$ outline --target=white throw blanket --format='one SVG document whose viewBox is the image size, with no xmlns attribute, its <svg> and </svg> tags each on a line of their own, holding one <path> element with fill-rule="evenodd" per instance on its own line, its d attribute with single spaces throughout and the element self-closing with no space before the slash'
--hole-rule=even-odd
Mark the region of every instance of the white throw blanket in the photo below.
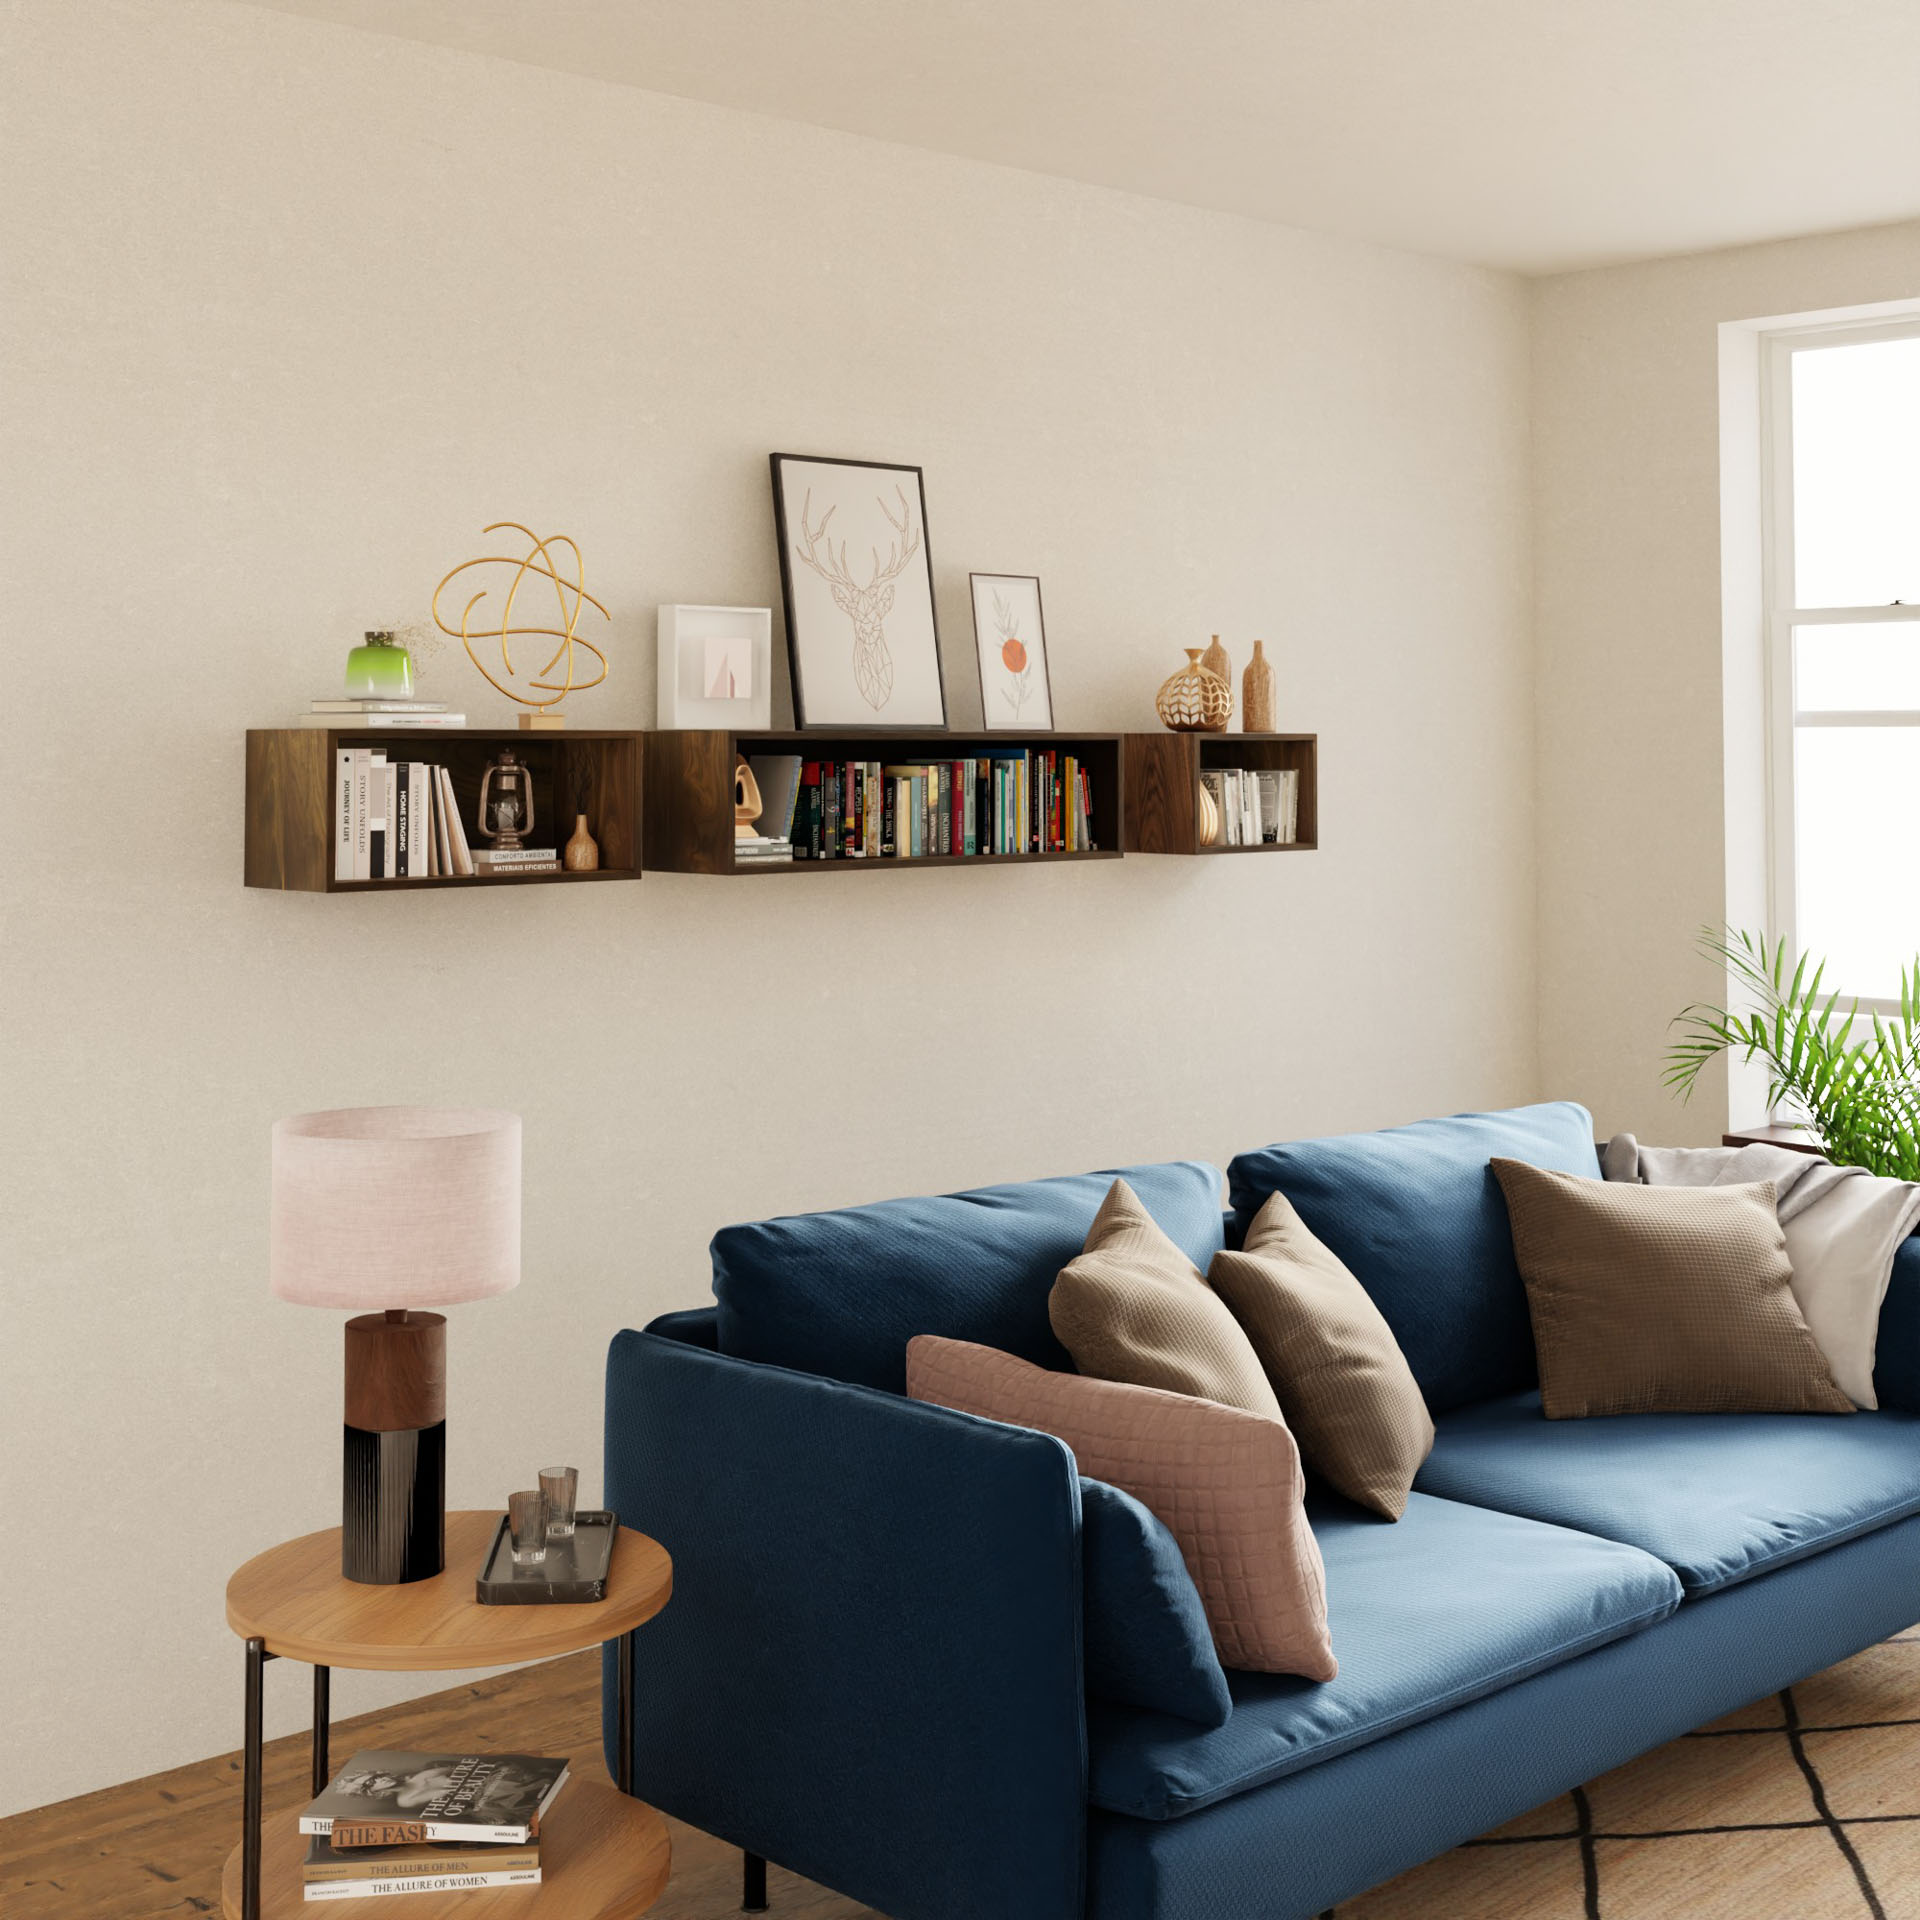
<svg viewBox="0 0 1920 1920">
<path fill-rule="evenodd" d="M 1654 1185 L 1715 1186 L 1773 1181 L 1791 1272 L 1794 1297 L 1841 1390 L 1861 1408 L 1876 1408 L 1873 1377 L 1878 1321 L 1897 1249 L 1920 1222 L 1920 1185 L 1872 1175 L 1863 1168 L 1836 1166 L 1816 1156 L 1762 1143 L 1735 1148 L 1656 1148 L 1640 1146 L 1630 1133 L 1611 1139 L 1601 1156 L 1605 1179 Z"/>
</svg>

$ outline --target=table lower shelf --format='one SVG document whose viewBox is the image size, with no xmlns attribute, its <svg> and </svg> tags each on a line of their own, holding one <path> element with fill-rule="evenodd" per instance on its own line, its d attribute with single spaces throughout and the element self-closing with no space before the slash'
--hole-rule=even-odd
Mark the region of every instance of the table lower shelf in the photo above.
<svg viewBox="0 0 1920 1920">
<path fill-rule="evenodd" d="M 300 1867 L 308 1842 L 297 1830 L 297 1808 L 268 1816 L 264 1823 L 261 1886 L 261 1920 L 363 1915 L 369 1920 L 633 1920 L 656 1901 L 670 1877 L 671 1847 L 665 1820 L 651 1808 L 602 1784 L 575 1780 L 564 1789 L 545 1822 L 541 1839 L 543 1881 L 537 1885 L 448 1893 L 382 1896 L 371 1900 L 304 1901 Z M 222 1882 L 223 1911 L 228 1920 L 241 1920 L 242 1855 L 237 1846 L 227 1859 Z"/>
</svg>

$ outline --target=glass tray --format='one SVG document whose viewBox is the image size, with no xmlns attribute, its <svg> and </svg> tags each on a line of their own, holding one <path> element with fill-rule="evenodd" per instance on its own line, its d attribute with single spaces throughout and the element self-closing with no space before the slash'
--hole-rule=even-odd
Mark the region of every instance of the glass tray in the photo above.
<svg viewBox="0 0 1920 1920">
<path fill-rule="evenodd" d="M 576 1530 L 571 1539 L 549 1539 L 545 1561 L 532 1567 L 513 1564 L 508 1517 L 503 1513 L 476 1580 L 476 1600 L 481 1604 L 503 1605 L 592 1603 L 603 1600 L 618 1523 L 616 1514 L 607 1510 L 581 1510 L 576 1513 Z"/>
</svg>

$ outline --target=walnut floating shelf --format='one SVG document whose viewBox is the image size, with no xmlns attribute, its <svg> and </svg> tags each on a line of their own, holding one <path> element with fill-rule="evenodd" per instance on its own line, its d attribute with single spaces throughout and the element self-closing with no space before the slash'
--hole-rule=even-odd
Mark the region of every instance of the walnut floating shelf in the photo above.
<svg viewBox="0 0 1920 1920">
<path fill-rule="evenodd" d="M 911 728 L 888 732 L 665 730 L 648 734 L 645 761 L 645 865 L 656 870 L 712 875 L 902 872 L 928 868 L 984 868 L 1120 858 L 1124 768 L 1119 735 L 1052 731 L 993 734 Z M 734 771 L 737 759 L 786 754 L 810 762 L 941 763 L 1023 750 L 1071 755 L 1088 773 L 1092 794 L 1090 825 L 1094 847 L 1088 851 L 811 859 L 755 865 L 734 860 Z"/>
<path fill-rule="evenodd" d="M 250 887 L 329 893 L 369 893 L 630 880 L 640 878 L 642 737 L 637 731 L 418 728 L 362 729 L 250 729 L 246 736 L 245 883 Z M 584 812 L 601 851 L 598 870 L 371 880 L 339 880 L 334 873 L 334 769 L 340 748 L 380 747 L 391 761 L 417 760 L 447 769 L 470 840 L 485 765 L 506 745 L 533 775 L 535 842 L 561 847 L 573 831 L 575 816 Z"/>
<path fill-rule="evenodd" d="M 1314 850 L 1318 845 L 1317 734 L 1162 732 L 1125 734 L 1125 850 L 1130 853 L 1190 855 L 1274 853 Z M 1292 841 L 1237 845 L 1203 843 L 1200 834 L 1199 786 L 1202 770 L 1294 771 L 1298 776 L 1296 836 Z"/>
</svg>

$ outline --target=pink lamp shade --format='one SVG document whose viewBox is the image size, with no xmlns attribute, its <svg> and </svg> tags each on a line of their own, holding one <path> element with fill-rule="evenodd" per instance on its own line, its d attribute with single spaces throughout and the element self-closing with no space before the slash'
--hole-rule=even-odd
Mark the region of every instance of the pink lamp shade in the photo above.
<svg viewBox="0 0 1920 1920">
<path fill-rule="evenodd" d="M 279 1120 L 272 1129 L 270 1290 L 282 1299 L 320 1307 L 360 1309 L 430 1309 L 497 1295 L 516 1286 L 520 1278 L 522 1125 L 519 1116 L 501 1110 L 393 1107 L 328 1110 Z"/>
</svg>

